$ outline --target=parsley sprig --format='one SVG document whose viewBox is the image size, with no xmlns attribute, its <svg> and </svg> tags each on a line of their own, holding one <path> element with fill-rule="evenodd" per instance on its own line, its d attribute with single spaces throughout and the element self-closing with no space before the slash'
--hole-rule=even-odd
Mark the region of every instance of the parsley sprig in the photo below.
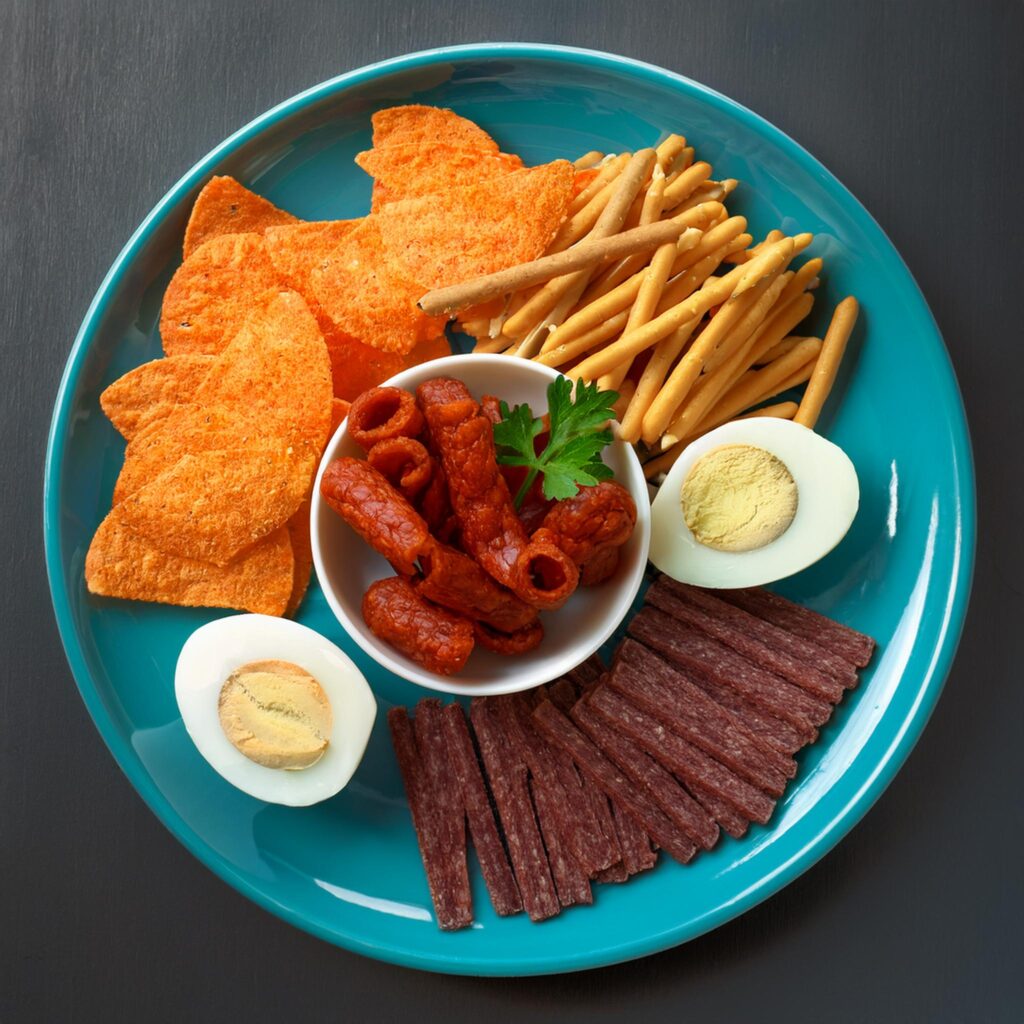
<svg viewBox="0 0 1024 1024">
<path fill-rule="evenodd" d="M 527 474 L 514 499 L 515 508 L 519 509 L 538 475 L 543 474 L 542 489 L 547 499 L 561 499 L 575 496 L 580 485 L 588 486 L 613 477 L 613 472 L 601 459 L 601 452 L 614 439 L 607 422 L 614 417 L 613 405 L 619 396 L 615 391 L 599 389 L 596 382 L 577 381 L 574 396 L 572 382 L 565 376 L 552 381 L 547 390 L 550 424 L 547 446 L 539 453 L 535 453 L 534 439 L 543 431 L 543 420 L 534 417 L 529 405 L 518 405 L 510 410 L 506 402 L 500 402 L 501 421 L 493 427 L 499 464 L 528 467 Z"/>
</svg>

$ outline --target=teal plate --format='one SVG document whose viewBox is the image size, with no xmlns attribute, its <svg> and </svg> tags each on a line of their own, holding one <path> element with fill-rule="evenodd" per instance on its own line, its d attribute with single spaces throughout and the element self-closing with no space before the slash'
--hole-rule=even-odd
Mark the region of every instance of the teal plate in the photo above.
<svg viewBox="0 0 1024 1024">
<path fill-rule="evenodd" d="M 507 975 L 568 971 L 608 964 L 665 949 L 714 928 L 776 892 L 823 856 L 861 818 L 906 759 L 936 702 L 954 653 L 966 609 L 974 550 L 974 487 L 968 435 L 957 385 L 937 327 L 906 266 L 874 220 L 831 174 L 784 134 L 737 104 L 679 75 L 618 57 L 556 47 L 496 44 L 458 47 L 406 56 L 346 74 L 276 107 L 224 142 L 179 181 L 138 228 L 102 283 L 73 346 L 56 403 L 46 464 L 45 527 L 47 566 L 57 619 L 76 682 L 97 727 L 130 781 L 173 834 L 222 878 L 273 913 L 343 948 L 400 964 L 453 973 Z M 173 696 L 176 653 L 191 631 L 218 613 L 93 598 L 82 585 L 87 543 L 109 505 L 124 446 L 100 412 L 97 395 L 116 376 L 161 353 L 157 325 L 162 293 L 178 262 L 184 225 L 195 193 L 212 173 L 231 173 L 279 205 L 308 220 L 359 216 L 369 208 L 370 182 L 351 160 L 370 144 L 369 115 L 377 108 L 406 101 L 449 106 L 476 121 L 529 163 L 654 144 L 666 131 L 683 131 L 720 176 L 742 181 L 730 208 L 747 216 L 756 235 L 774 227 L 813 231 L 827 267 L 814 328 L 820 333 L 833 302 L 853 292 L 865 311 L 820 430 L 850 453 L 860 476 L 863 503 L 851 533 L 829 557 L 781 586 L 781 591 L 878 638 L 881 649 L 859 688 L 847 697 L 814 746 L 800 754 L 800 772 L 768 827 L 754 827 L 743 841 L 727 839 L 686 868 L 667 861 L 624 886 L 598 886 L 594 907 L 572 909 L 544 925 L 495 917 L 475 872 L 476 926 L 455 935 L 438 932 L 382 713 L 364 762 L 346 791 L 314 809 L 267 806 L 231 788 L 203 762 L 185 733 Z M 314 585 L 300 619 L 342 645 L 367 674 L 383 706 L 414 702 L 423 692 L 376 667 L 342 632 Z"/>
</svg>

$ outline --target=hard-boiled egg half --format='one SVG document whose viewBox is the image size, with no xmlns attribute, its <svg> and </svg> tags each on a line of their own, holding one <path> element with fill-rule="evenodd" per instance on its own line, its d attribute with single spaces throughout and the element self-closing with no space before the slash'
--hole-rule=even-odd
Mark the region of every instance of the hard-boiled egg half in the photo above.
<svg viewBox="0 0 1024 1024">
<path fill-rule="evenodd" d="M 313 630 L 290 620 L 246 613 L 216 620 L 197 629 L 183 646 L 176 666 L 175 693 L 185 727 L 200 753 L 220 775 L 237 788 L 262 801 L 295 806 L 307 806 L 333 796 L 347 784 L 362 759 L 375 718 L 376 702 L 364 676 L 339 648 Z"/>
<path fill-rule="evenodd" d="M 684 450 L 668 474 L 652 504 L 652 533 L 649 558 L 657 568 L 679 581 L 710 588 L 735 588 L 760 585 L 790 576 L 819 560 L 836 546 L 851 526 L 859 504 L 859 486 L 854 466 L 843 450 L 809 429 L 790 421 L 765 416 L 730 422 L 698 438 Z"/>
</svg>

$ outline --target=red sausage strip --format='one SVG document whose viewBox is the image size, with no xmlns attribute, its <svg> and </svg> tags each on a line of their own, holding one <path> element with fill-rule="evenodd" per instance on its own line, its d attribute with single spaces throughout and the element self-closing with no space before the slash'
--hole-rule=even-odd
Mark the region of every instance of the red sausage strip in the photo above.
<svg viewBox="0 0 1024 1024">
<path fill-rule="evenodd" d="M 539 623 L 535 609 L 498 584 L 470 557 L 444 544 L 436 543 L 422 554 L 419 560 L 424 578 L 416 583 L 416 587 L 421 596 L 434 603 L 471 618 L 482 621 L 495 630 L 510 634 Z"/>
<path fill-rule="evenodd" d="M 460 705 L 454 702 L 445 706 L 442 711 L 442 727 L 454 783 L 459 789 L 469 828 L 492 904 L 499 915 L 506 916 L 523 910 L 522 900 L 498 831 L 464 713 Z"/>
<path fill-rule="evenodd" d="M 415 732 L 404 707 L 395 707 L 388 712 L 388 725 L 411 811 L 415 830 L 439 927 L 445 930 L 454 930 L 469 926 L 473 921 L 472 901 L 468 878 L 464 831 L 460 845 L 455 824 L 450 815 L 441 814 L 442 795 L 436 787 L 438 765 L 434 763 L 435 753 L 444 756 L 444 748 L 430 751 L 431 765 L 427 764 L 417 741 L 416 732 L 427 732 L 421 728 Z"/>
<path fill-rule="evenodd" d="M 463 669 L 474 646 L 474 633 L 471 621 L 427 602 L 419 596 L 409 582 L 398 576 L 376 581 L 367 591 L 362 602 L 362 616 L 373 633 L 431 671 L 445 676 Z"/>
<path fill-rule="evenodd" d="M 557 608 L 566 601 L 578 583 L 578 571 L 570 559 L 554 545 L 531 545 L 513 506 L 508 487 L 498 468 L 491 423 L 462 382 L 447 378 L 438 378 L 421 383 L 416 393 L 429 427 L 431 439 L 440 457 L 448 483 L 449 497 L 460 527 L 462 546 L 493 578 L 515 592 L 519 597 L 538 608 Z"/>
<path fill-rule="evenodd" d="M 832 652 L 857 667 L 864 668 L 870 661 L 876 644 L 872 638 L 764 589 L 756 588 L 746 590 L 720 591 L 721 598 L 774 625 L 817 646 Z"/>
<path fill-rule="evenodd" d="M 417 559 L 434 544 L 425 521 L 399 492 L 375 469 L 364 461 L 346 457 L 335 461 L 325 470 L 320 487 L 322 497 L 360 536 L 391 563 L 397 572 L 407 575 L 415 573 Z"/>
</svg>

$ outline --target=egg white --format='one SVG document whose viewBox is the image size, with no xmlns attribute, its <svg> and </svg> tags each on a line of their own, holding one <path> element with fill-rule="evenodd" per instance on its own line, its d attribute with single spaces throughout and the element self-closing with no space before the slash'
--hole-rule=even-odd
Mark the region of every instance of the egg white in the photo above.
<svg viewBox="0 0 1024 1024">
<path fill-rule="evenodd" d="M 652 531 L 649 558 L 656 567 L 678 581 L 711 588 L 736 588 L 761 585 L 795 574 L 825 556 L 846 535 L 859 507 L 859 486 L 854 466 L 843 450 L 806 427 L 787 420 L 765 417 L 729 422 L 689 444 L 670 471 L 652 504 Z M 715 448 L 729 444 L 749 445 L 767 450 L 785 464 L 798 489 L 797 513 L 789 527 L 779 538 L 760 548 L 744 552 L 722 552 L 699 543 L 685 522 L 680 494 L 684 480 L 698 459 Z"/>
<path fill-rule="evenodd" d="M 266 802 L 294 806 L 308 806 L 335 795 L 348 783 L 364 755 L 376 714 L 376 701 L 364 676 L 338 647 L 311 629 L 290 620 L 255 614 L 242 614 L 218 619 L 197 629 L 183 645 L 175 670 L 175 694 L 183 722 L 198 751 L 225 780 L 250 795 Z M 254 763 L 233 746 L 222 729 L 218 714 L 218 697 L 231 672 L 247 662 L 276 658 L 297 664 L 318 680 L 332 708 L 333 724 L 328 746 L 318 762 L 302 770 L 273 769 Z"/>
</svg>

